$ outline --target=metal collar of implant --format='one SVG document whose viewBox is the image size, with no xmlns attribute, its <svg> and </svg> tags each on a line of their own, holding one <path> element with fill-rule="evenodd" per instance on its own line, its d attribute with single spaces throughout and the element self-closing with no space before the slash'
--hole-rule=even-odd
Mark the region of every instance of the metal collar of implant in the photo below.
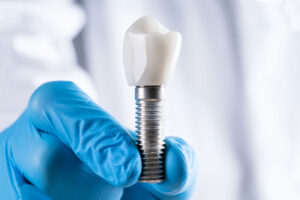
<svg viewBox="0 0 300 200">
<path fill-rule="evenodd" d="M 140 100 L 146 99 L 149 100 L 163 100 L 165 97 L 165 90 L 164 86 L 137 86 L 135 89 L 135 99 Z"/>
</svg>

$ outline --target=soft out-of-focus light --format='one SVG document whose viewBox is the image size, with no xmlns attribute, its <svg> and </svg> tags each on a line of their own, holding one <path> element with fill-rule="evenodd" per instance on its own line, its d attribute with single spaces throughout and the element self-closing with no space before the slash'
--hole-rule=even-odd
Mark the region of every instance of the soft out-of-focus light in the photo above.
<svg viewBox="0 0 300 200">
<path fill-rule="evenodd" d="M 285 6 L 285 10 L 291 22 L 292 29 L 295 31 L 300 31 L 300 0 L 287 0 L 284 2 L 286 2 Z"/>
<path fill-rule="evenodd" d="M 55 47 L 49 38 L 40 36 L 34 36 L 36 37 L 21 35 L 14 39 L 13 46 L 15 52 L 22 56 L 27 58 L 36 60 L 40 60 L 51 63 L 56 63 L 59 61 L 60 57 L 59 52 L 57 52 Z"/>
<path fill-rule="evenodd" d="M 268 16 L 268 17 L 275 18 L 282 14 L 285 15 L 285 16 L 288 21 L 288 23 L 287 23 L 293 31 L 300 31 L 300 0 L 256 0 L 257 2 L 265 4 L 266 8 L 271 7 L 273 8 L 276 7 L 277 12 L 273 12 L 272 16 Z"/>
<path fill-rule="evenodd" d="M 66 0 L 56 1 L 39 1 L 29 0 L 25 2 L 21 1 L 11 1 L 5 0 L 0 2 L 0 12 L 2 16 L 6 23 L 0 23 L 0 30 L 10 30 L 16 28 L 19 30 L 23 28 L 25 30 L 33 25 L 37 25 L 40 27 L 35 27 L 37 31 L 50 33 L 54 35 L 58 35 L 62 37 L 69 38 L 73 38 L 81 29 L 85 22 L 85 17 L 84 13 L 81 8 L 74 3 L 70 4 L 70 0 Z"/>
</svg>

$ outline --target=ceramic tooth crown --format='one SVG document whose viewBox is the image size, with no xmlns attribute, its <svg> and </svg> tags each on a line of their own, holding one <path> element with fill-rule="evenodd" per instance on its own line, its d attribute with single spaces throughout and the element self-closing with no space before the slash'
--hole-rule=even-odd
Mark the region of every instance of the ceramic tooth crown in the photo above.
<svg viewBox="0 0 300 200">
<path fill-rule="evenodd" d="M 128 30 L 125 35 L 124 44 L 123 55 L 126 77 L 129 85 L 142 86 L 164 85 L 167 84 L 169 78 L 177 61 L 181 46 L 181 35 L 177 32 L 170 31 L 163 26 L 155 19 L 149 16 L 144 16 L 136 21 Z"/>
</svg>

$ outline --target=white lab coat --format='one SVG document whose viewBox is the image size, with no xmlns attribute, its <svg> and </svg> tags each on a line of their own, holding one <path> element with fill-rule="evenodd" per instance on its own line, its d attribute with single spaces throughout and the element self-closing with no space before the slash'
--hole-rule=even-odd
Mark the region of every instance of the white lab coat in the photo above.
<svg viewBox="0 0 300 200">
<path fill-rule="evenodd" d="M 0 130 L 13 122 L 25 107 L 31 92 L 40 84 L 46 81 L 61 79 L 74 81 L 95 99 L 101 106 L 112 114 L 125 126 L 134 129 L 134 89 L 128 86 L 125 78 L 122 61 L 122 48 L 124 33 L 131 23 L 141 16 L 148 14 L 155 17 L 170 29 L 181 32 L 183 40 L 180 59 L 167 88 L 167 134 L 182 137 L 192 145 L 197 153 L 200 167 L 195 193 L 192 199 L 198 200 L 295 200 L 300 198 L 300 91 L 297 87 L 300 83 L 300 3 L 296 0 L 239 0 L 161 1 L 157 0 L 141 1 L 136 0 L 116 1 L 98 1 L 88 0 L 84 2 L 87 25 L 83 33 L 83 49 L 88 76 L 77 64 L 71 40 L 78 32 L 84 22 L 84 16 L 81 10 L 69 0 L 63 1 L 30 1 L 23 3 L 16 1 L 6 1 L 0 3 Z M 5 12 L 8 5 L 13 5 L 10 9 L 18 12 Z M 12 20 L 4 27 L 2 21 Z"/>
</svg>

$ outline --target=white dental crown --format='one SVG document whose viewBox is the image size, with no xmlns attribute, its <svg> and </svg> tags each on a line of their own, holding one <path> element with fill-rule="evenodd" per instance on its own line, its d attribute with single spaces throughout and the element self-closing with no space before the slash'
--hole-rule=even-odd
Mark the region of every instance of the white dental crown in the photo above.
<svg viewBox="0 0 300 200">
<path fill-rule="evenodd" d="M 123 55 L 126 77 L 129 85 L 140 86 L 148 86 L 163 85 L 167 84 L 170 75 L 177 61 L 180 52 L 181 44 L 181 37 L 180 33 L 171 31 L 167 29 L 151 16 L 144 16 L 139 19 L 127 30 L 124 41 Z"/>
</svg>

